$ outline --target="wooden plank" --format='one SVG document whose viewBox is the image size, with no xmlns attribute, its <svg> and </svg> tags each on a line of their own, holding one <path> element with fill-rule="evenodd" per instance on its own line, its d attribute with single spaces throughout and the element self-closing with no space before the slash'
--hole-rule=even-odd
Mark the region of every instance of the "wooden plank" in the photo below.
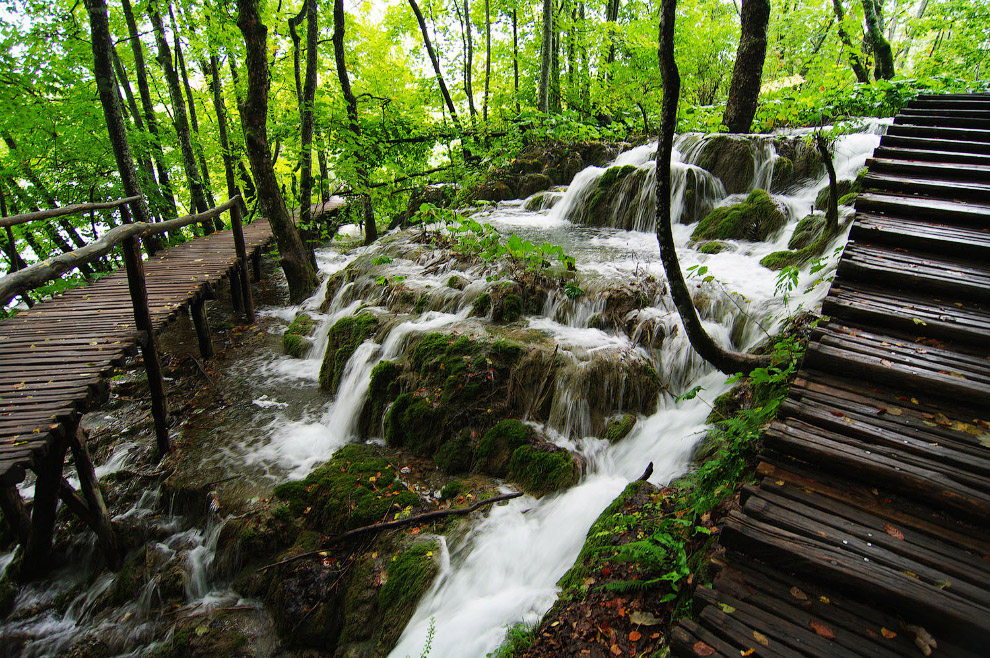
<svg viewBox="0 0 990 658">
<path fill-rule="evenodd" d="M 857 212 L 866 212 L 922 220 L 932 220 L 942 223 L 950 223 L 975 226 L 979 228 L 985 227 L 990 219 L 990 205 L 973 203 L 963 203 L 939 199 L 926 199 L 895 194 L 884 194 L 865 192 L 857 196 L 856 207 Z"/>
<path fill-rule="evenodd" d="M 990 227 L 982 228 L 945 224 L 864 213 L 858 213 L 850 233 L 850 239 L 870 244 L 883 244 L 910 250 L 921 250 L 937 254 L 970 259 L 980 259 L 990 257 Z"/>
<path fill-rule="evenodd" d="M 990 132 L 990 120 L 984 116 L 968 116 L 955 113 L 947 117 L 947 112 L 943 111 L 936 114 L 899 114 L 894 119 L 894 125 L 936 127 L 941 129 L 948 128 L 977 129 Z"/>
<path fill-rule="evenodd" d="M 740 651 L 735 647 L 716 636 L 709 631 L 690 619 L 684 619 L 672 630 L 671 639 L 672 637 L 671 647 L 674 655 L 684 658 L 694 658 L 711 650 L 710 656 L 721 658 L 738 658 Z"/>
<path fill-rule="evenodd" d="M 990 179 L 990 165 L 969 162 L 963 165 L 953 163 L 916 160 L 904 158 L 883 158 L 874 154 L 873 158 L 867 159 L 866 164 L 871 173 L 890 173 L 913 177 L 933 178 L 937 180 L 967 181 L 984 182 Z"/>
<path fill-rule="evenodd" d="M 874 152 L 874 158 L 880 158 L 950 163 L 958 165 L 967 164 L 990 166 L 990 154 L 980 152 L 971 153 L 937 150 L 933 148 L 923 148 L 927 144 L 919 143 L 914 147 L 880 145 Z M 933 139 L 933 143 L 927 145 L 934 147 L 938 145 L 938 141 Z"/>
<path fill-rule="evenodd" d="M 947 140 L 934 138 L 891 134 L 889 130 L 881 139 L 880 146 L 905 149 L 932 150 L 971 155 L 982 155 L 986 153 L 986 143 L 961 139 Z"/>
<path fill-rule="evenodd" d="M 990 142 L 990 130 L 985 130 L 970 128 L 922 126 L 893 124 L 888 126 L 886 134 L 895 136 L 918 137 L 942 140 L 946 142 L 980 142 L 985 143 Z M 951 144 L 947 144 L 943 147 L 951 147 Z"/>
<path fill-rule="evenodd" d="M 869 172 L 862 180 L 864 189 L 870 191 L 890 192 L 908 195 L 924 196 L 931 198 L 953 200 L 971 200 L 979 203 L 990 197 L 990 184 L 980 182 L 936 180 L 902 175 Z"/>
</svg>

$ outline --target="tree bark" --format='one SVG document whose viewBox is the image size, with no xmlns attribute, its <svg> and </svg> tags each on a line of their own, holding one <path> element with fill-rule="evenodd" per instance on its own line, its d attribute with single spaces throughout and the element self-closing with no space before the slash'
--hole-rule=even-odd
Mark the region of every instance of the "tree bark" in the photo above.
<svg viewBox="0 0 990 658">
<path fill-rule="evenodd" d="M 491 25 L 490 0 L 485 0 L 485 33 L 486 43 L 485 74 L 483 104 L 483 109 L 482 116 L 487 128 L 488 116 L 488 110 L 490 91 L 491 65 Z"/>
<path fill-rule="evenodd" d="M 741 10 L 741 35 L 728 96 L 727 106 L 723 118 L 723 122 L 732 133 L 749 133 L 757 108 L 767 45 L 767 29 L 771 9 L 769 0 L 743 0 Z"/>
<path fill-rule="evenodd" d="M 619 0 L 607 0 L 605 20 L 607 21 L 608 49 L 606 56 L 606 71 L 605 76 L 607 81 L 610 76 L 608 69 L 615 60 L 618 37 L 616 31 L 618 16 L 619 4 Z"/>
<path fill-rule="evenodd" d="M 300 131 L 301 153 L 300 194 L 300 223 L 307 227 L 311 219 L 311 213 L 313 178 L 313 163 L 312 152 L 314 128 L 314 107 L 317 79 L 318 18 L 316 0 L 306 0 L 305 4 L 307 25 L 306 51 L 306 66 L 302 100 L 300 106 L 301 118 Z"/>
<path fill-rule="evenodd" d="M 158 50 L 157 59 L 164 72 L 173 113 L 173 123 L 179 142 L 184 171 L 192 200 L 192 212 L 205 212 L 209 206 L 197 166 L 196 159 L 191 140 L 189 123 L 178 75 L 173 64 L 171 50 L 165 37 L 163 20 L 154 0 L 148 4 L 147 12 L 152 24 Z M 207 235 L 213 231 L 213 223 L 204 223 L 203 228 Z"/>
<path fill-rule="evenodd" d="M 280 253 L 280 264 L 286 276 L 292 303 L 301 303 L 317 286 L 317 277 L 307 250 L 289 216 L 275 175 L 267 138 L 267 121 L 269 94 L 269 76 L 267 28 L 262 22 L 258 10 L 258 0 L 238 0 L 238 25 L 245 41 L 247 56 L 248 88 L 240 112 L 247 150 L 250 161 L 259 202 L 271 225 Z"/>
<path fill-rule="evenodd" d="M 875 57 L 875 78 L 888 80 L 894 77 L 895 73 L 891 46 L 884 36 L 873 0 L 862 0 L 862 5 L 864 9 L 864 16 L 867 27 L 867 37 Z"/>
<path fill-rule="evenodd" d="M 519 96 L 519 54 L 518 31 L 517 8 L 513 5 L 512 14 L 512 28 L 513 50 L 513 65 L 514 95 L 517 114 L 521 112 Z"/>
<path fill-rule="evenodd" d="M 212 53 L 209 62 L 209 70 L 211 78 L 210 86 L 212 95 L 215 113 L 217 117 L 218 133 L 224 167 L 228 198 L 232 198 L 240 193 L 236 180 L 232 155 L 227 128 L 227 114 L 223 98 L 221 81 L 219 73 L 219 57 Z M 240 204 L 242 213 L 246 215 L 246 206 L 242 198 Z"/>
<path fill-rule="evenodd" d="M 659 144 L 656 159 L 657 235 L 662 261 L 672 296 L 691 344 L 701 357 L 725 374 L 747 373 L 754 368 L 768 365 L 771 357 L 759 357 L 727 350 L 718 345 L 705 330 L 697 313 L 689 290 L 683 277 L 676 251 L 671 225 L 671 188 L 670 169 L 673 139 L 677 118 L 677 106 L 680 90 L 680 78 L 674 56 L 674 28 L 676 0 L 661 0 L 661 13 L 658 48 L 663 91 Z"/>
<path fill-rule="evenodd" d="M 553 0 L 543 0 L 542 28 L 541 59 L 538 95 L 538 109 L 545 114 L 550 112 L 550 77 L 552 64 L 553 38 Z"/>
<path fill-rule="evenodd" d="M 164 204 L 163 211 L 168 217 L 173 218 L 178 216 L 174 193 L 165 159 L 153 103 L 151 97 L 143 51 L 130 0 L 121 0 L 135 63 L 135 72 L 145 120 L 148 130 L 152 137 L 152 157 L 155 162 L 158 178 L 158 183 Z"/>
<path fill-rule="evenodd" d="M 850 65 L 859 83 L 869 83 L 869 77 L 866 69 L 862 62 L 845 25 L 845 12 L 842 4 L 842 0 L 832 0 L 833 8 L 837 21 L 840 39 L 847 54 L 849 59 Z"/>
<path fill-rule="evenodd" d="M 466 43 L 466 51 L 465 74 L 464 83 L 470 114 L 473 122 L 477 114 L 473 96 L 473 83 L 472 79 L 473 63 L 473 47 L 472 24 L 470 12 L 469 0 L 463 0 L 464 22 L 464 31 Z"/>
<path fill-rule="evenodd" d="M 145 125 L 129 82 L 126 71 L 116 49 L 112 48 L 111 55 L 119 86 L 123 89 L 127 104 L 136 130 L 143 133 L 145 129 Z M 156 199 L 155 212 L 160 213 L 161 207 L 154 170 L 152 163 L 147 154 L 138 156 L 138 168 L 143 177 L 142 186 L 146 194 L 153 192 Z"/>
<path fill-rule="evenodd" d="M 829 183 L 829 192 L 826 213 L 826 225 L 825 230 L 826 234 L 832 236 L 838 233 L 838 204 L 837 177 L 833 162 L 833 154 L 827 139 L 822 134 L 820 130 L 814 134 L 815 145 L 826 167 Z"/>
<path fill-rule="evenodd" d="M 18 252 L 15 238 L 11 226 L 4 226 L 6 241 L 3 246 L 4 251 L 6 254 L 10 263 L 10 268 L 9 272 L 15 272 L 27 267 L 26 263 Z M 8 213 L 6 198 L 2 185 L 0 185 L 0 217 L 6 217 Z M 33 301 L 27 292 L 20 297 L 28 308 L 33 307 Z"/>
</svg>

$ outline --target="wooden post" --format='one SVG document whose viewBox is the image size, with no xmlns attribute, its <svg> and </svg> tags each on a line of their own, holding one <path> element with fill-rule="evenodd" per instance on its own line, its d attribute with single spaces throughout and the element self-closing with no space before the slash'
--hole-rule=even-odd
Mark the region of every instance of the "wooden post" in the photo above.
<svg viewBox="0 0 990 658">
<path fill-rule="evenodd" d="M 191 303 L 190 312 L 194 325 L 198 340 L 201 356 L 204 360 L 212 358 L 214 354 L 210 333 L 210 329 L 205 309 L 205 297 L 198 297 Z"/>
<path fill-rule="evenodd" d="M 167 424 L 168 417 L 166 391 L 157 349 L 155 335 L 149 308 L 143 263 L 138 240 L 133 237 L 128 237 L 121 244 L 124 257 L 136 328 L 139 332 L 143 358 L 149 382 L 158 452 L 158 458 L 162 457 L 169 451 L 170 447 Z M 120 206 L 123 223 L 130 223 L 130 216 L 126 206 Z"/>
<path fill-rule="evenodd" d="M 25 548 L 22 575 L 26 581 L 46 572 L 49 569 L 57 507 L 67 444 L 64 439 L 52 439 L 48 453 L 43 457 L 37 457 L 33 467 L 37 476 L 31 518 L 31 528 Z"/>
<path fill-rule="evenodd" d="M 262 277 L 261 264 L 261 255 L 260 250 L 256 249 L 252 255 L 251 259 L 253 268 L 253 280 L 256 282 L 260 281 Z"/>
<path fill-rule="evenodd" d="M 235 268 L 230 272 L 229 279 L 231 295 L 231 300 L 233 308 L 236 313 L 241 313 L 244 309 L 242 295 L 242 287 L 240 279 L 240 272 L 235 262 Z"/>
<path fill-rule="evenodd" d="M 88 522 L 96 534 L 110 564 L 113 569 L 119 568 L 122 562 L 112 524 L 100 490 L 93 463 L 86 446 L 86 435 L 83 429 L 77 426 L 76 432 L 70 436 L 69 444 L 72 451 L 80 481 L 80 489 L 84 497 L 90 516 Z"/>
<path fill-rule="evenodd" d="M 237 267 L 242 288 L 242 298 L 245 316 L 248 323 L 255 323 L 255 315 L 251 288 L 247 268 L 247 257 L 242 225 L 242 220 L 239 207 L 235 204 L 230 209 L 232 229 L 237 257 Z"/>
<path fill-rule="evenodd" d="M 27 546 L 31 526 L 30 517 L 22 500 L 16 486 L 2 486 L 0 490 L 0 511 L 18 542 L 23 546 Z"/>
</svg>

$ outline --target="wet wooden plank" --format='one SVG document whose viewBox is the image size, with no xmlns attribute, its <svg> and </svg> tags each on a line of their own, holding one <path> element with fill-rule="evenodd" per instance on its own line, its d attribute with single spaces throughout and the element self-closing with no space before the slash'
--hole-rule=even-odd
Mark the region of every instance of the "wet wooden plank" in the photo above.
<svg viewBox="0 0 990 658">
<path fill-rule="evenodd" d="M 906 250 L 919 250 L 958 258 L 981 259 L 990 257 L 990 227 L 972 227 L 872 214 L 863 212 L 858 214 L 850 233 L 850 239 L 860 243 L 871 244 L 883 244 Z"/>
<path fill-rule="evenodd" d="M 927 179 L 937 179 L 950 178 L 954 181 L 964 181 L 985 182 L 990 179 L 990 165 L 968 162 L 963 165 L 946 162 L 925 161 L 900 158 L 885 158 L 874 156 L 865 162 L 871 173 L 883 172 Z"/>
<path fill-rule="evenodd" d="M 913 195 L 945 200 L 983 202 L 990 197 L 990 184 L 980 182 L 945 180 L 938 180 L 901 175 L 872 172 L 863 177 L 863 188 L 870 191 L 890 192 L 907 195 Z"/>
</svg>

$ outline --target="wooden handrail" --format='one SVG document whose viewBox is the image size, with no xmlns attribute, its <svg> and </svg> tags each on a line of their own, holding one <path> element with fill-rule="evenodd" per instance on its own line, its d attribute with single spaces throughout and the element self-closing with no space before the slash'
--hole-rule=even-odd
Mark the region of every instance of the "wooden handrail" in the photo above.
<svg viewBox="0 0 990 658">
<path fill-rule="evenodd" d="M 8 275 L 0 279 L 0 306 L 4 306 L 15 296 L 33 289 L 59 276 L 70 269 L 89 262 L 110 252 L 114 247 L 128 238 L 141 237 L 176 230 L 193 223 L 205 221 L 225 212 L 235 206 L 241 196 L 237 195 L 223 204 L 203 213 L 178 218 L 157 223 L 147 223 L 143 222 L 123 224 L 112 229 L 99 239 L 78 249 L 50 258 Z M 126 202 L 136 200 L 140 197 L 132 197 L 121 201 Z M 113 202 L 120 206 L 121 202 Z"/>
<path fill-rule="evenodd" d="M 18 225 L 38 220 L 51 219 L 67 215 L 96 210 L 115 208 L 125 204 L 139 200 L 141 196 L 133 196 L 113 201 L 70 205 L 57 208 L 9 216 L 0 218 L 0 227 L 6 227 Z"/>
</svg>

